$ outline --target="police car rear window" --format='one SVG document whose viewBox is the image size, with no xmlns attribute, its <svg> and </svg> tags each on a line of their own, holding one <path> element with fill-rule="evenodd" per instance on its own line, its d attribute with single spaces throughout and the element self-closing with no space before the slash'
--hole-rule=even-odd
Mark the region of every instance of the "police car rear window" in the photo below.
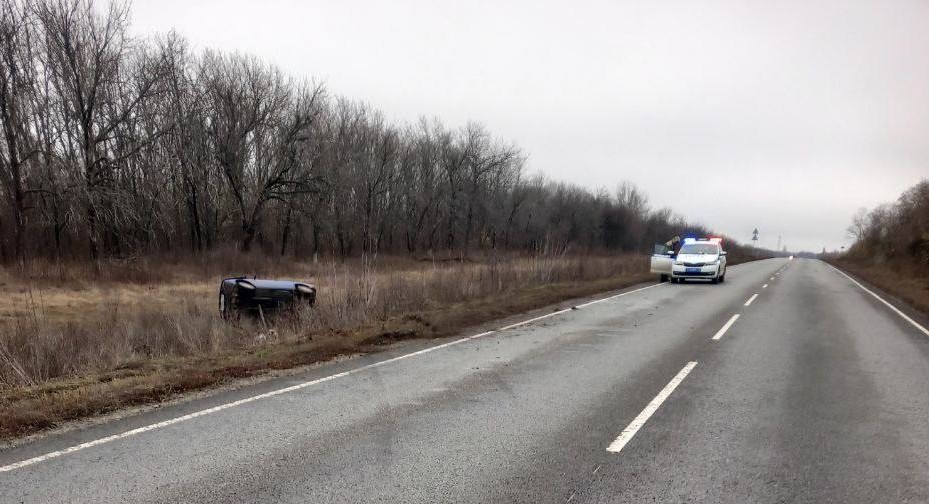
<svg viewBox="0 0 929 504">
<path fill-rule="evenodd" d="M 718 253 L 718 246 L 715 244 L 685 244 L 680 248 L 679 254 L 714 254 Z"/>
</svg>

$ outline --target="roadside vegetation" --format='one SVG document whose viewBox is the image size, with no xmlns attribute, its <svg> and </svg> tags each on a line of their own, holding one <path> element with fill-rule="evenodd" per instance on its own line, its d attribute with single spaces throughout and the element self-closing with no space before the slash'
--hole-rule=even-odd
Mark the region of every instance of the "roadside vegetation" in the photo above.
<svg viewBox="0 0 929 504">
<path fill-rule="evenodd" d="M 883 205 L 871 211 L 861 210 L 854 217 L 848 232 L 856 241 L 845 254 L 828 255 L 828 260 L 908 303 L 924 313 L 929 314 L 929 178 L 906 190 L 896 202 Z"/>
</svg>

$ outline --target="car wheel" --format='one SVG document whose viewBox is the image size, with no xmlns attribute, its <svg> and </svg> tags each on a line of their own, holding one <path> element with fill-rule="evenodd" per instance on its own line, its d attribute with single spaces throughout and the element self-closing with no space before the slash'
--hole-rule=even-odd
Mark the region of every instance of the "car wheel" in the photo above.
<svg viewBox="0 0 929 504">
<path fill-rule="evenodd" d="M 717 284 L 720 282 L 720 278 L 718 277 L 714 277 L 711 279 L 711 283 L 713 284 Z"/>
<path fill-rule="evenodd" d="M 229 319 L 229 311 L 227 303 L 225 294 L 221 292 L 219 295 L 219 308 L 220 316 L 224 319 Z"/>
<path fill-rule="evenodd" d="M 722 275 L 719 277 L 719 281 L 720 283 L 724 283 L 725 281 L 725 270 Z"/>
<path fill-rule="evenodd" d="M 669 279 L 668 275 L 666 274 L 661 274 L 659 278 L 659 283 L 663 283 L 668 281 Z"/>
</svg>

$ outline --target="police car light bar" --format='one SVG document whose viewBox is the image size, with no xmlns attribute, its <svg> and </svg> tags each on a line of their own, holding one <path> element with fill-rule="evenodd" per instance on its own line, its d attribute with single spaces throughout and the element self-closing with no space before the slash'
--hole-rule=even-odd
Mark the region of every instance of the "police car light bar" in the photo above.
<svg viewBox="0 0 929 504">
<path fill-rule="evenodd" d="M 722 239 L 721 237 L 697 238 L 688 237 L 684 239 L 684 244 L 690 244 L 700 242 L 721 243 Z"/>
</svg>

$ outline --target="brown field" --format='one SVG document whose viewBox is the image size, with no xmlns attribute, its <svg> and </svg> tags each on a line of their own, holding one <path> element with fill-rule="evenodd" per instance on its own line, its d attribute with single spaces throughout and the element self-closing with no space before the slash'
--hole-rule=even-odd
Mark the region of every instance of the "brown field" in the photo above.
<svg viewBox="0 0 929 504">
<path fill-rule="evenodd" d="M 160 401 L 186 391 L 205 388 L 234 379 L 325 360 L 340 355 L 370 352 L 399 339 L 447 336 L 468 327 L 572 298 L 619 288 L 649 279 L 646 257 L 629 255 L 536 257 L 502 256 L 465 261 L 431 261 L 386 257 L 338 262 L 313 263 L 217 252 L 195 260 L 149 259 L 96 264 L 34 263 L 18 270 L 0 270 L 0 282 L 8 294 L 0 299 L 0 438 L 6 439 L 128 406 Z M 222 276 L 253 272 L 266 277 L 303 279 L 315 282 L 320 288 L 317 307 L 264 323 L 248 319 L 233 323 L 222 322 L 216 314 L 216 289 Z"/>
</svg>

